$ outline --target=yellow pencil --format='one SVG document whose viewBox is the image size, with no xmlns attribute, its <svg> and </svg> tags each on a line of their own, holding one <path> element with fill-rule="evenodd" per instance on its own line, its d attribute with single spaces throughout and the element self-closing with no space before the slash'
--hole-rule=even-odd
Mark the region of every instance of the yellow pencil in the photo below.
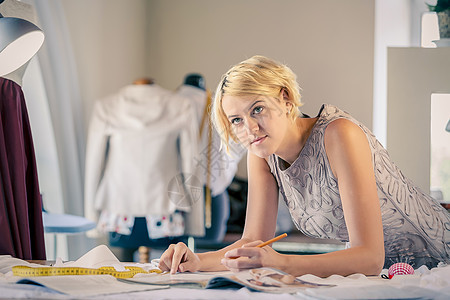
<svg viewBox="0 0 450 300">
<path fill-rule="evenodd" d="M 255 247 L 257 247 L 261 248 L 277 241 L 287 236 L 287 234 L 285 233 L 282 234 L 274 238 L 260 244 Z"/>
<path fill-rule="evenodd" d="M 261 248 L 277 241 L 287 236 L 287 234 L 285 233 L 282 234 L 274 238 L 260 244 L 255 247 Z M 238 256 L 235 256 L 231 257 L 227 257 L 230 259 L 236 259 L 240 257 Z"/>
</svg>

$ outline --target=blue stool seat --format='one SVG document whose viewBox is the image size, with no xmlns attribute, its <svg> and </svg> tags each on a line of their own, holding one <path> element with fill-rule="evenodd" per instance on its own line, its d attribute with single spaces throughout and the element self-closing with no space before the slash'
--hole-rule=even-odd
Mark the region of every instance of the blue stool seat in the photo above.
<svg viewBox="0 0 450 300">
<path fill-rule="evenodd" d="M 81 233 L 92 229 L 96 227 L 96 223 L 87 219 L 83 217 L 73 215 L 65 214 L 60 214 L 50 213 L 43 211 L 43 221 L 44 231 L 48 233 L 64 233 L 68 234 L 73 233 Z"/>
<path fill-rule="evenodd" d="M 44 232 L 47 233 L 54 234 L 54 248 L 53 252 L 55 260 L 57 257 L 57 234 L 73 234 L 82 233 L 92 229 L 96 227 L 96 223 L 85 218 L 79 216 L 67 214 L 63 214 L 49 213 L 43 209 L 42 213 L 43 221 Z"/>
</svg>

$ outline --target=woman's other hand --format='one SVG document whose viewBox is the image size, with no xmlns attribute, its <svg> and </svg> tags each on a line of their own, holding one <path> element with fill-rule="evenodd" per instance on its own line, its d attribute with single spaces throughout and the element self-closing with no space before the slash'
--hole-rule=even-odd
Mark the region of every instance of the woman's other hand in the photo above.
<svg viewBox="0 0 450 300">
<path fill-rule="evenodd" d="M 283 255 L 273 250 L 270 246 L 266 246 L 261 248 L 255 247 L 263 242 L 261 241 L 255 241 L 244 245 L 242 247 L 233 249 L 225 253 L 224 257 L 221 261 L 222 264 L 233 272 L 237 272 L 245 269 L 249 269 L 263 267 L 271 267 L 278 268 L 283 259 Z"/>
<path fill-rule="evenodd" d="M 162 255 L 158 267 L 163 271 L 170 271 L 171 274 L 175 274 L 177 272 L 197 272 L 200 268 L 200 260 L 198 256 L 194 253 L 184 244 L 184 243 L 180 242 L 176 244 L 171 244 L 166 251 Z"/>
</svg>

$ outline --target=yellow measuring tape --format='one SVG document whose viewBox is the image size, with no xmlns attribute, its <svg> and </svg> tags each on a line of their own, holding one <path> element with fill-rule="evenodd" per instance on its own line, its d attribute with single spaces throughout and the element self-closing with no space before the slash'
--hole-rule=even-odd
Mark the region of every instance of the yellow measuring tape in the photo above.
<svg viewBox="0 0 450 300">
<path fill-rule="evenodd" d="M 14 276 L 26 277 L 47 276 L 77 275 L 111 275 L 117 278 L 131 278 L 135 275 L 139 273 L 162 273 L 162 271 L 158 269 L 147 271 L 139 267 L 129 266 L 124 266 L 128 271 L 118 271 L 113 267 L 103 267 L 96 269 L 91 268 L 73 267 L 39 267 L 19 266 L 15 266 L 11 268 Z"/>
</svg>

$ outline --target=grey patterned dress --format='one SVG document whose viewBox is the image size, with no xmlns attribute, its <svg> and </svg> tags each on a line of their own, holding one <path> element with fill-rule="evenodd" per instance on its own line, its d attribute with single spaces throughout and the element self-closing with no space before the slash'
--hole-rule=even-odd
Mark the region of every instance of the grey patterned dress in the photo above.
<svg viewBox="0 0 450 300">
<path fill-rule="evenodd" d="M 436 266 L 439 262 L 450 263 L 450 214 L 440 204 L 417 187 L 414 183 L 404 176 L 395 164 L 391 161 L 387 152 L 367 128 L 348 114 L 334 106 L 325 104 L 320 111 L 316 122 L 299 156 L 292 165 L 286 168 L 285 162 L 274 154 L 269 157 L 268 163 L 288 207 L 296 227 L 306 235 L 311 237 L 335 239 L 348 242 L 349 240 L 339 192 L 338 182 L 331 170 L 325 150 L 324 143 L 324 133 L 328 124 L 337 119 L 342 118 L 350 120 L 361 128 L 367 136 L 370 146 L 382 216 L 385 251 L 385 269 L 397 262 L 407 262 L 415 268 L 425 265 L 431 268 Z"/>
</svg>

